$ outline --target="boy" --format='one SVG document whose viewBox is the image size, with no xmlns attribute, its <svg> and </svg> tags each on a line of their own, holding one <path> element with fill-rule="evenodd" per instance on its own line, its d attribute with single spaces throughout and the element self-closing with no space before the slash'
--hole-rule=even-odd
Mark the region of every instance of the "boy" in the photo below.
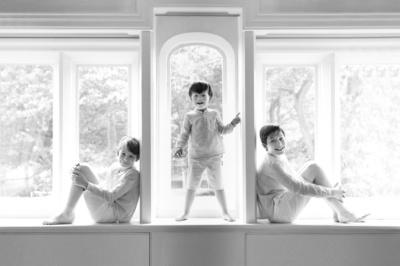
<svg viewBox="0 0 400 266">
<path fill-rule="evenodd" d="M 231 216 L 228 211 L 225 194 L 222 182 L 221 169 L 222 154 L 225 152 L 221 135 L 231 133 L 236 125 L 240 123 L 239 113 L 228 125 L 224 125 L 221 120 L 220 113 L 216 110 L 207 108 L 212 97 L 213 93 L 211 86 L 205 82 L 194 82 L 189 89 L 189 96 L 196 109 L 189 112 L 185 115 L 181 133 L 176 144 L 175 156 L 181 157 L 183 148 L 188 144 L 188 175 L 189 179 L 185 202 L 184 213 L 176 218 L 176 221 L 183 221 L 187 219 L 194 199 L 196 190 L 200 183 L 202 175 L 207 170 L 210 187 L 216 191 L 216 196 L 223 212 L 223 219 L 231 222 L 235 221 Z"/>
</svg>

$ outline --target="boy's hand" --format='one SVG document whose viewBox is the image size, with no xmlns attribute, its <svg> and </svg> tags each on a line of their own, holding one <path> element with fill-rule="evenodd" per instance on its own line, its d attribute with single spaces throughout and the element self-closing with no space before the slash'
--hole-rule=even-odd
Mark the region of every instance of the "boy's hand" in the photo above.
<svg viewBox="0 0 400 266">
<path fill-rule="evenodd" d="M 87 190 L 88 182 L 82 173 L 77 169 L 75 169 L 72 173 L 72 180 L 74 184 L 81 187 Z"/>
<path fill-rule="evenodd" d="M 182 148 L 179 148 L 175 151 L 174 156 L 177 157 L 181 157 L 183 153 Z"/>
<path fill-rule="evenodd" d="M 331 189 L 332 191 L 332 197 L 333 197 L 342 202 L 345 197 L 345 193 L 346 193 L 342 188 L 338 187 L 335 187 Z"/>
<path fill-rule="evenodd" d="M 241 121 L 240 116 L 239 118 L 240 113 L 238 113 L 235 118 L 231 121 L 232 126 L 236 127 L 236 125 L 238 125 Z"/>
</svg>

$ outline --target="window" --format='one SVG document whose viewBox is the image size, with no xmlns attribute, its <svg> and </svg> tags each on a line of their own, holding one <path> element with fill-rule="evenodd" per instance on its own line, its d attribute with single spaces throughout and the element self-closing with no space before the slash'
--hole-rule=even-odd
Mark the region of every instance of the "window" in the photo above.
<svg viewBox="0 0 400 266">
<path fill-rule="evenodd" d="M 222 97 L 222 66 L 223 62 L 221 54 L 216 50 L 207 46 L 193 45 L 195 46 L 185 46 L 175 51 L 171 56 L 170 64 L 171 86 L 171 151 L 175 149 L 175 144 L 180 134 L 184 116 L 186 113 L 194 108 L 191 104 L 188 95 L 188 90 L 192 82 L 201 80 L 209 83 L 213 90 L 213 97 L 210 102 L 209 108 L 218 110 L 223 118 Z M 187 146 L 181 158 L 172 157 L 171 166 L 171 190 L 180 190 L 179 197 L 183 197 L 182 192 L 186 192 L 187 172 Z M 209 189 L 206 173 L 204 175 L 198 195 L 212 195 L 215 193 Z"/>
<path fill-rule="evenodd" d="M 128 106 L 129 78 L 129 66 L 103 66 L 79 65 L 77 69 L 79 96 L 79 161 L 86 162 L 90 162 L 97 169 L 104 174 L 107 170 L 108 166 L 115 162 L 118 141 L 124 136 L 128 134 Z"/>
<path fill-rule="evenodd" d="M 366 211 L 371 212 L 371 218 L 383 219 L 400 217 L 400 212 L 389 207 L 400 202 L 399 192 L 400 181 L 396 163 L 399 159 L 399 146 L 396 141 L 399 131 L 397 114 L 399 110 L 400 62 L 396 53 L 359 51 L 350 53 L 345 52 L 347 43 L 338 41 L 333 44 L 332 53 L 321 53 L 315 48 L 292 44 L 284 48 L 292 47 L 293 51 L 289 53 L 281 52 L 278 47 L 270 44 L 265 45 L 260 41 L 257 56 L 257 72 L 256 109 L 264 110 L 261 115 L 256 114 L 257 130 L 266 123 L 280 123 L 286 131 L 289 150 L 287 152 L 288 158 L 297 169 L 307 160 L 314 159 L 322 165 L 333 183 L 339 181 L 347 191 L 346 204 L 350 209 L 361 212 Z M 299 218 L 329 218 L 332 214 L 324 202 L 319 200 L 312 200 Z M 257 155 L 259 160 L 264 153 L 258 139 Z M 306 90 L 302 103 L 298 102 L 302 87 Z M 304 109 L 298 113 L 299 108 Z M 315 49 L 312 53 L 309 49 Z M 324 47 L 325 51 L 330 49 Z"/>
<path fill-rule="evenodd" d="M 0 52 L 0 94 L 2 100 L 0 106 L 0 151 L 0 180 L 1 184 L 0 211 L 2 217 L 42 217 L 52 215 L 63 207 L 70 187 L 69 169 L 78 161 L 90 163 L 100 173 L 104 171 L 116 157 L 116 146 L 121 136 L 129 134 L 139 138 L 139 101 L 137 85 L 138 78 L 137 57 L 137 46 L 133 40 L 110 43 L 101 40 L 57 41 L 36 40 L 32 43 L 26 40 L 27 49 L 20 45 L 21 51 L 13 50 L 13 46 L 3 47 L 5 51 Z M 90 45 L 92 50 L 85 50 L 85 45 Z M 45 49 L 58 51 L 46 52 Z"/>
<path fill-rule="evenodd" d="M 204 80 L 210 83 L 214 91 L 214 95 L 210 102 L 210 108 L 217 109 L 220 113 L 224 123 L 228 123 L 235 117 L 236 101 L 236 87 L 231 85 L 227 80 L 232 71 L 227 65 L 228 57 L 229 61 L 234 60 L 230 49 L 221 49 L 222 41 L 200 33 L 193 33 L 194 38 L 184 38 L 180 36 L 165 45 L 161 55 L 168 63 L 167 68 L 161 69 L 161 83 L 168 86 L 162 85 L 158 92 L 157 113 L 158 129 L 156 157 L 154 163 L 157 167 L 156 171 L 157 181 L 155 191 L 157 208 L 156 209 L 155 218 L 173 218 L 183 212 L 186 191 L 187 173 L 187 157 L 186 151 L 181 159 L 173 158 L 173 153 L 176 141 L 179 136 L 185 113 L 193 109 L 188 93 L 190 84 L 195 81 Z M 240 166 L 236 164 L 239 146 L 235 144 L 238 132 L 224 135 L 225 154 L 223 156 L 223 164 L 222 168 L 228 207 L 234 216 L 239 217 L 239 177 L 237 173 Z M 212 218 L 221 217 L 221 211 L 213 190 L 209 188 L 206 175 L 204 175 L 191 210 L 191 217 L 201 217 Z M 201 43 L 205 40 L 211 40 L 214 42 Z M 196 43 L 196 39 L 202 40 Z M 170 128 L 169 132 L 164 129 Z"/>
<path fill-rule="evenodd" d="M 399 73 L 400 63 L 396 54 L 387 55 L 370 53 L 371 54 L 355 55 L 348 57 L 344 55 L 338 55 L 339 60 L 338 64 L 340 79 L 340 100 L 338 104 L 340 108 L 340 170 L 342 183 L 348 194 L 351 203 L 355 206 L 361 206 L 371 212 L 374 218 L 400 218 L 400 211 L 391 207 L 400 204 L 400 182 L 398 164 L 400 157 L 400 145 L 397 137 L 400 132 L 398 113 L 400 112 L 400 77 Z"/>
<path fill-rule="evenodd" d="M 266 66 L 264 70 L 266 79 L 264 91 L 265 97 L 265 124 L 281 124 L 288 136 L 287 143 L 288 150 L 286 152 L 287 157 L 292 163 L 298 169 L 306 162 L 315 158 L 314 140 L 315 108 L 315 68 L 312 66 Z"/>
</svg>

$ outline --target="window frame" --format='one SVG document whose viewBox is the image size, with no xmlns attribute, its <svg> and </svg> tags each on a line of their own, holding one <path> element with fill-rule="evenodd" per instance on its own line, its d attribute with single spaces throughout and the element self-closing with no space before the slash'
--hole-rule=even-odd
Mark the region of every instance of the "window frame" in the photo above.
<svg viewBox="0 0 400 266">
<path fill-rule="evenodd" d="M 179 34 L 166 41 L 160 51 L 160 56 L 158 70 L 158 87 L 153 100 L 154 104 L 153 119 L 155 132 L 163 132 L 161 128 L 170 128 L 170 93 L 171 89 L 170 82 L 170 73 L 169 64 L 171 55 L 177 50 L 185 46 L 202 45 L 210 47 L 217 50 L 221 55 L 223 59 L 222 89 L 223 99 L 223 103 L 229 103 L 223 105 L 224 111 L 224 123 L 228 122 L 232 113 L 232 120 L 239 105 L 238 96 L 238 86 L 235 85 L 235 71 L 237 63 L 233 49 L 229 43 L 220 36 L 213 34 L 201 32 L 191 32 L 189 33 Z M 171 141 L 170 136 L 164 137 L 160 134 L 153 134 L 153 164 L 154 183 L 152 187 L 153 205 L 152 219 L 171 218 L 180 214 L 183 210 L 184 196 L 182 198 L 182 204 L 171 208 L 165 209 L 160 208 L 159 202 L 163 199 L 158 196 L 163 193 L 160 190 L 164 189 L 162 185 L 162 180 L 166 179 L 164 172 L 171 173 L 170 161 L 165 164 L 166 151 L 170 150 L 170 145 Z M 224 161 L 235 162 L 236 170 L 231 170 L 232 173 L 241 171 L 242 166 L 240 162 L 241 145 L 225 145 Z M 240 190 L 242 179 L 238 176 L 235 181 L 235 192 L 229 192 L 239 196 L 234 199 L 235 206 L 227 205 L 231 213 L 237 218 L 241 217 L 242 192 Z M 194 207 L 191 213 L 191 217 L 196 217 L 219 218 L 221 215 L 219 208 L 212 210 L 196 210 Z M 230 142 L 240 143 L 239 141 L 241 132 L 237 129 L 230 136 L 226 136 L 225 139 L 230 138 Z M 167 115 L 162 112 L 168 109 Z M 216 198 L 214 203 L 218 205 Z M 227 176 L 226 172 L 223 176 Z M 229 88 L 230 93 L 227 92 Z"/>
<path fill-rule="evenodd" d="M 302 38 L 276 39 L 261 38 L 256 41 L 256 85 L 255 94 L 260 96 L 260 88 L 264 88 L 265 78 L 262 73 L 262 67 L 266 64 L 278 63 L 283 64 L 297 65 L 317 56 L 314 63 L 317 68 L 318 78 L 316 101 L 315 145 L 316 161 L 321 164 L 333 183 L 340 181 L 340 87 L 339 66 L 344 63 L 368 63 L 372 64 L 371 59 L 376 63 L 395 63 L 400 64 L 400 56 L 393 56 L 394 52 L 400 55 L 400 39 L 360 38 L 356 42 L 351 38 L 338 39 L 332 38 Z M 304 219 L 330 219 L 332 215 L 324 202 L 313 200 L 298 218 Z M 372 219 L 399 219 L 400 215 L 389 213 L 376 215 L 370 214 Z M 369 209 L 367 200 L 361 209 L 355 200 L 349 199 L 345 200 L 353 210 Z M 256 128 L 260 129 L 261 116 L 255 114 Z M 259 138 L 257 135 L 257 159 L 260 159 Z M 262 107 L 261 101 L 256 101 L 255 106 L 256 110 Z M 388 206 L 392 206 L 392 202 L 384 202 Z M 275 59 L 271 60 L 268 55 Z"/>
<path fill-rule="evenodd" d="M 68 173 L 72 165 L 79 161 L 79 140 L 78 85 L 75 73 L 79 64 L 114 65 L 124 65 L 129 67 L 128 118 L 128 134 L 135 136 L 140 139 L 140 119 L 141 95 L 139 87 L 139 40 L 135 38 L 107 39 L 98 38 L 87 39 L 83 38 L 69 39 L 34 38 L 30 39 L 7 39 L 0 44 L 0 63 L 26 64 L 30 63 L 51 64 L 54 72 L 53 89 L 53 191 L 53 195 L 45 198 L 16 198 L 10 197 L 0 198 L 0 206 L 4 206 L 0 212 L 0 218 L 30 218 L 47 217 L 62 209 L 68 195 L 70 184 Z M 75 125 L 75 130 L 71 130 L 71 125 Z M 140 168 L 140 164 L 136 164 L 137 168 Z M 139 216 L 139 210 L 135 216 Z"/>
</svg>

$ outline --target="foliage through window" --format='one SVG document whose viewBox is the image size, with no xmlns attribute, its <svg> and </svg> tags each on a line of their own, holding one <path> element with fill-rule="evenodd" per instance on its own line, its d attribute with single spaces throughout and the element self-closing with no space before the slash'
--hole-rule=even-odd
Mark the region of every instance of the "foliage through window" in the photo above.
<svg viewBox="0 0 400 266">
<path fill-rule="evenodd" d="M 400 117 L 400 65 L 384 64 L 348 64 L 340 66 L 341 96 L 341 171 L 342 183 L 350 197 L 391 197 L 400 195 L 400 171 L 398 165 L 400 161 Z"/>
<path fill-rule="evenodd" d="M 78 66 L 79 102 L 79 110 L 80 118 L 79 122 L 80 156 L 80 161 L 91 163 L 100 174 L 105 174 L 106 169 L 116 160 L 117 143 L 123 136 L 127 135 L 128 104 L 129 68 L 121 66 Z"/>
<path fill-rule="evenodd" d="M 0 149 L 0 197 L 39 197 L 51 195 L 53 187 L 52 181 L 53 171 L 53 70 L 51 65 L 20 64 L 0 65 Z"/>
<path fill-rule="evenodd" d="M 265 96 L 266 124 L 272 123 L 281 125 L 284 129 L 287 136 L 287 149 L 286 154 L 288 158 L 292 163 L 298 169 L 306 162 L 314 158 L 314 141 L 315 85 L 315 69 L 312 67 L 266 67 L 265 72 Z"/>
</svg>

